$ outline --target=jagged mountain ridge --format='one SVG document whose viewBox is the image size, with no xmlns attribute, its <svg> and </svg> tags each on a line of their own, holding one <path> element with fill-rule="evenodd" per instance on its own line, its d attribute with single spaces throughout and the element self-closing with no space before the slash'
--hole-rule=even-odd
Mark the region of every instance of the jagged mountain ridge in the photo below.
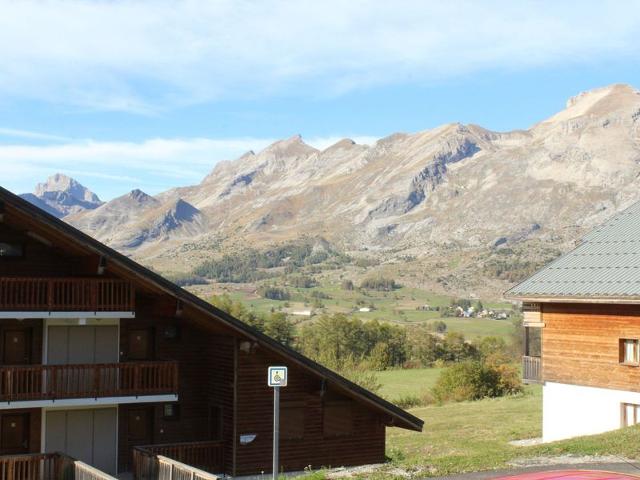
<svg viewBox="0 0 640 480">
<path fill-rule="evenodd" d="M 100 240 L 121 250 L 129 250 L 170 239 L 194 238 L 205 232 L 206 220 L 198 209 L 182 199 L 170 199 L 166 202 L 162 202 L 136 188 L 129 193 L 108 202 L 97 209 L 65 217 L 66 221 L 83 230 L 89 232 Z"/>
<path fill-rule="evenodd" d="M 436 267 L 462 252 L 487 252 L 532 241 L 565 249 L 585 230 L 640 198 L 640 134 L 640 94 L 629 85 L 614 85 L 581 94 L 569 100 L 564 110 L 524 131 L 494 132 L 475 125 L 450 124 L 414 134 L 395 133 L 368 147 L 345 139 L 322 151 L 305 144 L 299 135 L 278 142 L 258 153 L 250 152 L 233 161 L 219 162 L 199 185 L 173 189 L 153 197 L 153 205 L 125 205 L 115 217 L 108 206 L 118 199 L 92 211 L 82 211 L 66 218 L 71 223 L 146 262 L 172 269 L 171 260 L 179 254 L 183 268 L 220 253 L 225 247 L 258 246 L 305 236 L 322 237 L 346 251 L 377 255 L 386 260 L 410 256 L 416 264 L 434 265 L 424 276 L 438 275 L 449 270 Z M 153 224 L 178 201 L 190 205 L 191 219 L 180 218 L 174 227 L 154 229 Z M 482 284 L 482 260 L 472 260 L 465 267 L 471 274 L 470 284 Z"/>
</svg>

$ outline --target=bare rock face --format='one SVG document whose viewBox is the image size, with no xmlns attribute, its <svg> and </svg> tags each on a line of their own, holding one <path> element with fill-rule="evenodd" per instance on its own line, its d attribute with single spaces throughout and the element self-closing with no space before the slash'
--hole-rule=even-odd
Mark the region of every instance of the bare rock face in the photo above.
<svg viewBox="0 0 640 480">
<path fill-rule="evenodd" d="M 22 197 L 51 214 L 61 218 L 67 215 L 87 210 L 91 210 L 99 207 L 102 203 L 96 194 L 92 192 L 72 178 L 62 174 L 58 173 L 48 178 L 46 182 L 37 185 L 33 194 L 23 194 Z"/>
<path fill-rule="evenodd" d="M 131 250 L 149 246 L 153 243 L 186 237 L 196 237 L 204 232 L 206 221 L 198 209 L 182 199 L 163 201 L 157 199 L 137 189 L 104 204 L 99 208 L 67 217 L 67 221 L 78 228 L 90 232 L 98 239 L 121 250 Z"/>
<path fill-rule="evenodd" d="M 233 161 L 219 162 L 201 184 L 170 190 L 154 197 L 135 191 L 97 208 L 81 210 L 65 218 L 72 224 L 148 263 L 164 254 L 182 255 L 186 263 L 212 255 L 209 239 L 214 234 L 230 246 L 244 245 L 259 247 L 307 236 L 322 237 L 348 251 L 377 252 L 384 258 L 411 257 L 418 264 L 436 259 L 445 265 L 453 255 L 468 258 L 469 285 L 480 284 L 485 257 L 498 248 L 502 256 L 528 241 L 562 250 L 568 248 L 585 231 L 640 198 L 640 93 L 628 85 L 614 85 L 580 94 L 569 101 L 565 109 L 525 131 L 494 132 L 475 125 L 450 124 L 414 134 L 396 133 L 380 140 L 374 145 L 358 145 L 347 138 L 322 151 L 309 147 L 299 135 L 275 143 L 260 152 L 250 152 Z M 61 178 L 36 191 L 46 199 L 46 191 L 63 192 L 81 202 L 100 202 L 84 189 Z M 443 277 L 442 284 L 451 284 L 451 279 Z M 534 257 L 538 250 L 527 248 Z"/>
</svg>

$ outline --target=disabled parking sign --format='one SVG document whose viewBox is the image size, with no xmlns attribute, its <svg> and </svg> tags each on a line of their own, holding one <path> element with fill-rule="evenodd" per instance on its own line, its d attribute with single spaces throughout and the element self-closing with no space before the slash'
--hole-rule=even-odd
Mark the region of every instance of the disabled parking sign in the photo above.
<svg viewBox="0 0 640 480">
<path fill-rule="evenodd" d="M 270 366 L 268 369 L 268 387 L 287 387 L 287 367 L 283 366 Z"/>
</svg>

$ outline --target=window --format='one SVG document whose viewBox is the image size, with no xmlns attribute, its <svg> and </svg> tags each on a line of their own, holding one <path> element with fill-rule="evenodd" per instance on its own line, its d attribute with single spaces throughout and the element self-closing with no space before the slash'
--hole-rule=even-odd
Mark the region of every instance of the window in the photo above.
<svg viewBox="0 0 640 480">
<path fill-rule="evenodd" d="M 323 428 L 323 432 L 325 436 L 347 436 L 353 434 L 353 415 L 351 402 L 347 401 L 341 401 L 339 402 L 328 402 L 324 405 Z"/>
<path fill-rule="evenodd" d="M 280 437 L 283 439 L 302 439 L 304 436 L 305 410 L 304 405 L 292 405 L 282 404 L 280 412 Z"/>
<path fill-rule="evenodd" d="M 23 245 L 19 243 L 14 243 L 0 242 L 0 258 L 18 258 L 23 257 L 24 253 Z"/>
<path fill-rule="evenodd" d="M 628 365 L 640 365 L 639 339 L 621 339 L 619 347 L 619 359 L 620 363 Z"/>
<path fill-rule="evenodd" d="M 166 420 L 175 420 L 179 419 L 179 405 L 176 403 L 166 403 L 163 407 L 163 418 Z"/>
<path fill-rule="evenodd" d="M 640 423 L 640 405 L 624 403 L 621 404 L 622 416 L 622 422 L 621 420 L 622 427 L 626 427 Z"/>
</svg>

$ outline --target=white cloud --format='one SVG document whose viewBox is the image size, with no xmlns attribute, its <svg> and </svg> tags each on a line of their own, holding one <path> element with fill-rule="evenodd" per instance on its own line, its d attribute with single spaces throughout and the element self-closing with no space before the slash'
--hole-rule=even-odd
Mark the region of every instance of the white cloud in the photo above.
<svg viewBox="0 0 640 480">
<path fill-rule="evenodd" d="M 22 138 L 32 140 L 39 140 L 54 141 L 65 142 L 70 140 L 72 138 L 55 135 L 38 132 L 23 130 L 7 128 L 0 128 L 0 137 L 18 138 Z"/>
<path fill-rule="evenodd" d="M 113 142 L 89 140 L 76 140 L 63 143 L 35 144 L 0 144 L 0 165 L 3 173 L 2 178 L 3 185 L 17 192 L 30 191 L 35 183 L 56 172 L 62 172 L 84 181 L 103 198 L 109 198 L 123 193 L 134 188 L 141 188 L 152 194 L 177 186 L 184 186 L 200 182 L 218 161 L 236 158 L 249 150 L 260 151 L 276 140 L 268 138 L 237 138 L 221 139 L 199 138 L 157 138 L 138 142 Z M 339 136 L 314 137 L 307 142 L 318 149 L 324 149 L 343 138 Z M 369 136 L 352 136 L 357 143 L 374 144 L 377 138 Z M 48 135 L 37 134 L 40 138 Z"/>
<path fill-rule="evenodd" d="M 22 97 L 92 108 L 152 113 L 165 108 L 224 97 L 281 94 L 330 95 L 373 85 L 427 81 L 487 69 L 508 69 L 593 61 L 637 54 L 640 29 L 640 3 L 636 1 L 619 2 L 577 1 L 467 1 L 303 0 L 292 2 L 276 0 L 145 0 L 113 1 L 45 0 L 0 1 L 0 97 Z"/>
</svg>

